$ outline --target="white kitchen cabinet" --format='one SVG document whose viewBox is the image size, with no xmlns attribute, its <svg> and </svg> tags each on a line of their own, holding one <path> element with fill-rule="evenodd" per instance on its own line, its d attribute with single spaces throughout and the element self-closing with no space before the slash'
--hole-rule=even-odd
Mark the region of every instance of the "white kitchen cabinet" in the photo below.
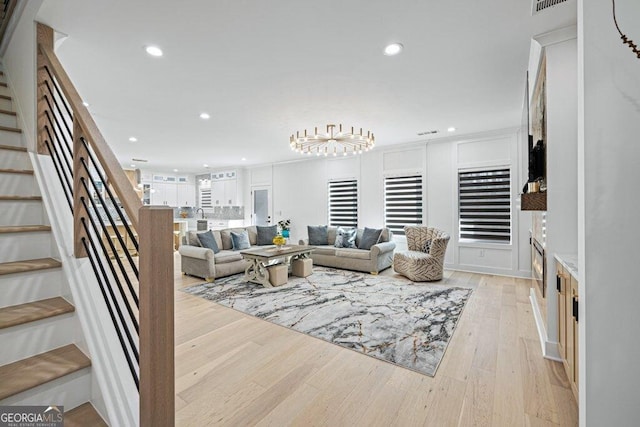
<svg viewBox="0 0 640 427">
<path fill-rule="evenodd" d="M 179 176 L 160 174 L 152 174 L 147 172 L 142 174 L 146 181 L 151 176 L 150 185 L 150 204 L 155 205 L 163 205 L 176 207 L 187 206 L 196 206 L 196 187 L 194 177 L 187 175 Z"/>
<path fill-rule="evenodd" d="M 224 206 L 225 192 L 224 193 L 225 186 L 225 181 L 211 181 L 211 202 L 213 207 L 218 206 Z"/>
<path fill-rule="evenodd" d="M 178 202 L 176 184 L 172 182 L 153 182 L 152 186 L 151 197 L 151 205 L 158 205 L 177 206 Z"/>
<path fill-rule="evenodd" d="M 237 205 L 237 182 L 235 178 L 231 180 L 223 181 L 224 185 L 224 190 L 223 205 Z"/>
<path fill-rule="evenodd" d="M 177 198 L 177 206 L 196 206 L 196 188 L 194 184 L 182 183 L 176 184 Z"/>
</svg>

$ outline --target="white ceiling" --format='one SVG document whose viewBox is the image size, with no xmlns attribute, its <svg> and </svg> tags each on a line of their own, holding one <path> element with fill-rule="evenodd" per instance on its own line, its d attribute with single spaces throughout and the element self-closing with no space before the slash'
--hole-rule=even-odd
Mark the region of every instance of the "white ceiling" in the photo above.
<svg viewBox="0 0 640 427">
<path fill-rule="evenodd" d="M 439 130 L 437 137 L 449 136 L 447 127 L 456 126 L 456 135 L 519 125 L 531 36 L 575 22 L 575 1 L 562 4 L 533 17 L 529 0 L 463 0 L 437 1 L 415 0 L 328 0 L 316 1 L 284 0 L 95 1 L 79 0 L 45 0 L 38 19 L 68 36 L 56 51 L 111 147 L 126 168 L 133 158 L 149 159 L 138 167 L 169 171 L 175 167 L 182 172 L 202 172 L 204 162 L 212 168 L 260 164 L 299 158 L 288 147 L 289 134 L 334 122 L 374 131 L 378 146 L 418 141 L 420 131 Z M 405 50 L 393 58 L 382 55 L 383 47 L 390 42 L 403 42 Z M 152 43 L 165 51 L 162 58 L 149 57 L 143 48 Z M 209 121 L 198 118 L 201 111 L 211 114 Z M 138 137 L 138 142 L 128 142 L 130 136 Z"/>
</svg>

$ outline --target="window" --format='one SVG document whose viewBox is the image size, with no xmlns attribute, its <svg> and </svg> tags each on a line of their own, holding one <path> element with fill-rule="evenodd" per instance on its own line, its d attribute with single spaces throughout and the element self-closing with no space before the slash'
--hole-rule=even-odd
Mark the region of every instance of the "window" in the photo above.
<svg viewBox="0 0 640 427">
<path fill-rule="evenodd" d="M 417 174 L 414 175 L 385 177 L 384 181 L 385 199 L 385 226 L 391 230 L 395 235 L 404 235 L 403 226 L 422 225 L 423 207 L 423 192 L 422 175 Z"/>
<path fill-rule="evenodd" d="M 333 226 L 352 227 L 357 227 L 358 217 L 357 182 L 357 180 L 340 180 L 338 181 L 329 181 L 328 186 L 328 211 L 329 225 Z"/>
<path fill-rule="evenodd" d="M 506 168 L 494 169 L 474 170 L 472 171 L 459 171 L 459 232 L 460 240 L 473 241 L 488 241 L 498 243 L 511 243 L 511 207 L 510 184 L 510 170 Z"/>
</svg>

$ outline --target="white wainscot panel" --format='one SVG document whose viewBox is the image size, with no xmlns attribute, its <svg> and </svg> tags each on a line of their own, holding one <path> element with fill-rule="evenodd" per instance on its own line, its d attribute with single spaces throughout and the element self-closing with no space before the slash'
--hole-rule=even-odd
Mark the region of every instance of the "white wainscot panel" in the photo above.
<svg viewBox="0 0 640 427">
<path fill-rule="evenodd" d="M 383 166 L 385 171 L 413 169 L 420 170 L 423 168 L 423 161 L 424 157 L 422 148 L 414 149 L 402 151 L 387 152 L 383 154 Z"/>
<path fill-rule="evenodd" d="M 271 185 L 272 181 L 272 166 L 267 166 L 265 167 L 258 168 L 250 170 L 251 176 L 251 185 Z"/>
<path fill-rule="evenodd" d="M 511 248 L 499 249 L 476 247 L 472 247 L 460 246 L 458 251 L 459 255 L 459 265 L 464 266 L 471 266 L 489 268 L 493 268 L 511 270 L 511 262 L 512 252 Z"/>
<path fill-rule="evenodd" d="M 355 178 L 359 176 L 360 172 L 360 156 L 350 156 L 345 157 L 344 156 L 333 159 L 328 159 L 326 163 L 327 169 L 327 178 L 332 179 Z"/>
<path fill-rule="evenodd" d="M 508 163 L 511 157 L 510 151 L 513 137 L 494 138 L 485 140 L 462 142 L 458 144 L 458 165 L 473 164 L 477 164 L 501 162 Z"/>
</svg>

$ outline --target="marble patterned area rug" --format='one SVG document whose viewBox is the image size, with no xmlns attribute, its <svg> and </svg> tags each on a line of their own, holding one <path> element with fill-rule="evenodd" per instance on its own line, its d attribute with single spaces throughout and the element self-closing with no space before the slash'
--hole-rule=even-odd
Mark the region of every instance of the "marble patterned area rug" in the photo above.
<svg viewBox="0 0 640 427">
<path fill-rule="evenodd" d="M 422 283 L 416 284 L 408 280 L 315 266 L 313 274 L 305 278 L 291 277 L 286 285 L 273 288 L 264 288 L 260 285 L 243 281 L 243 274 L 217 279 L 212 283 L 205 283 L 182 289 L 186 292 L 257 317 L 400 366 L 433 376 L 443 356 L 465 304 L 473 289 Z"/>
</svg>

